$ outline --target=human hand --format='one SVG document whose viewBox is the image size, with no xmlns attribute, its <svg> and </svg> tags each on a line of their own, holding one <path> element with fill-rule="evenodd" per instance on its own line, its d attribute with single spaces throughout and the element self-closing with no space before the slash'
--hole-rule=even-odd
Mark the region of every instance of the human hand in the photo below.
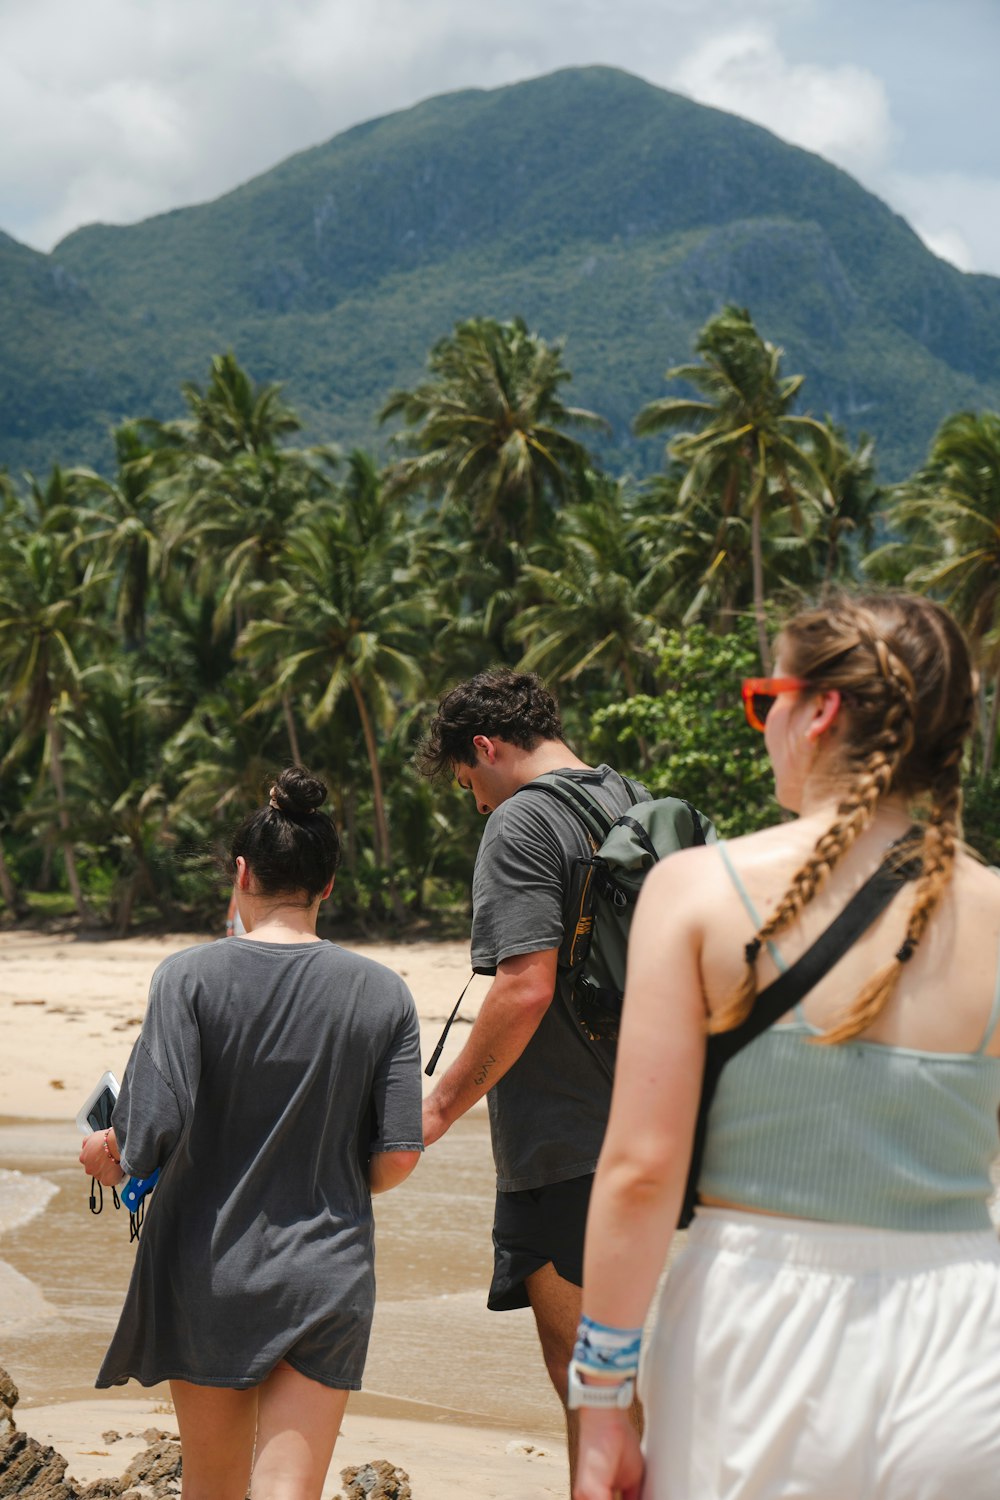
<svg viewBox="0 0 1000 1500">
<path fill-rule="evenodd" d="M 444 1135 L 450 1126 L 451 1122 L 443 1112 L 435 1094 L 431 1094 L 423 1103 L 422 1115 L 424 1143 L 425 1147 L 432 1145 Z"/>
<path fill-rule="evenodd" d="M 114 1187 L 123 1181 L 126 1175 L 122 1168 L 118 1159 L 110 1153 L 117 1150 L 117 1144 L 113 1131 L 100 1130 L 92 1133 L 84 1138 L 78 1159 L 89 1176 L 94 1178 L 104 1187 Z"/>
<path fill-rule="evenodd" d="M 644 1467 L 639 1445 L 639 1437 L 626 1411 L 584 1408 L 579 1411 L 580 1426 L 576 1478 L 573 1490 L 573 1500 L 613 1500 L 619 1493 L 622 1500 L 639 1500 Z"/>
</svg>

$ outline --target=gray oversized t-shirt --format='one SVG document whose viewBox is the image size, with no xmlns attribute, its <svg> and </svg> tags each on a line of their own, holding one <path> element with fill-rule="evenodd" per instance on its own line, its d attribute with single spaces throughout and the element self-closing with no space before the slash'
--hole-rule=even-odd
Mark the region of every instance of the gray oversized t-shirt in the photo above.
<svg viewBox="0 0 1000 1500">
<path fill-rule="evenodd" d="M 103 1387 L 134 1377 L 145 1385 L 172 1378 L 240 1388 L 259 1383 L 282 1357 L 325 1385 L 353 1389 L 360 1387 L 374 1303 L 374 1236 L 367 1166 L 371 1153 L 422 1148 L 419 1036 L 415 1007 L 405 983 L 389 969 L 326 942 L 281 945 L 233 937 L 168 957 L 154 973 L 145 1021 L 127 1068 L 113 1120 L 126 1172 L 143 1177 L 159 1167 L 123 1312 L 96 1384 Z"/>
<path fill-rule="evenodd" d="M 573 1013 L 566 975 L 560 968 L 556 994 L 524 1053 L 487 1094 L 498 1187 L 502 1192 L 529 1189 L 587 1174 L 596 1166 L 609 1112 L 613 1064 L 609 1053 L 588 1039 Z M 582 886 L 581 861 L 592 852 L 581 820 L 546 791 L 529 783 L 491 813 L 478 854 L 473 881 L 472 963 L 478 973 L 493 974 L 502 959 L 564 946 L 573 933 Z M 620 775 L 605 764 L 591 770 L 562 772 L 588 785 L 616 818 L 632 803 Z"/>
</svg>

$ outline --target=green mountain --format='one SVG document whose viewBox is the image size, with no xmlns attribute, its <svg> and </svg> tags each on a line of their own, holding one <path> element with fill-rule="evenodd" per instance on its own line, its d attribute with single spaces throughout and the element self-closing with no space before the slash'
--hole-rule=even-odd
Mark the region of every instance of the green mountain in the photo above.
<svg viewBox="0 0 1000 1500">
<path fill-rule="evenodd" d="M 53 461 L 109 464 L 108 426 L 128 415 L 177 415 L 181 379 L 204 379 L 211 354 L 231 347 L 257 380 L 283 380 L 313 439 L 380 443 L 374 416 L 390 388 L 417 380 L 430 345 L 463 316 L 520 314 L 547 337 L 565 336 L 573 402 L 601 411 L 614 426 L 606 457 L 637 470 L 657 464 L 663 445 L 633 439 L 629 424 L 640 405 L 664 392 L 664 369 L 689 358 L 696 329 L 726 300 L 748 306 L 761 332 L 786 348 L 786 370 L 806 372 L 803 406 L 876 435 L 884 474 L 896 477 L 920 460 L 939 421 L 956 407 L 1000 406 L 1000 278 L 965 275 L 932 255 L 904 221 L 842 171 L 751 124 L 660 90 L 616 70 L 588 67 L 501 89 L 456 93 L 362 125 L 289 160 L 214 202 L 179 210 L 128 227 L 90 226 L 71 234 L 46 257 L 0 234 L 0 464 L 44 470 Z"/>
</svg>

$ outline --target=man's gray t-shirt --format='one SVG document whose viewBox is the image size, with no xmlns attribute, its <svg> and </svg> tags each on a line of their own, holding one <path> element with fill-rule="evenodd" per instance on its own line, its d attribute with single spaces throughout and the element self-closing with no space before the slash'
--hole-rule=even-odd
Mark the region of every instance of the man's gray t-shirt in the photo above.
<svg viewBox="0 0 1000 1500">
<path fill-rule="evenodd" d="M 499 1191 L 532 1189 L 594 1172 L 611 1104 L 612 1062 L 608 1052 L 589 1040 L 574 1014 L 566 973 L 560 968 L 555 997 L 524 1052 L 487 1095 Z M 503 959 L 555 948 L 564 949 L 574 930 L 583 881 L 581 861 L 593 852 L 581 819 L 544 789 L 528 783 L 491 813 L 478 854 L 473 881 L 472 965 L 478 973 L 492 974 Z M 560 772 L 585 784 L 616 818 L 633 804 L 620 775 L 605 764 L 591 770 Z"/>
<path fill-rule="evenodd" d="M 419 1035 L 415 1007 L 405 983 L 391 970 L 323 941 L 283 945 L 233 937 L 169 957 L 154 974 L 142 1032 L 133 1050 L 113 1117 L 125 1171 L 139 1177 L 162 1170 L 151 1198 L 123 1313 L 96 1383 L 104 1387 L 134 1377 L 145 1385 L 172 1378 L 240 1388 L 261 1382 L 281 1358 L 331 1387 L 359 1389 L 374 1304 L 374 1241 L 367 1159 L 375 1152 L 422 1149 Z"/>
</svg>

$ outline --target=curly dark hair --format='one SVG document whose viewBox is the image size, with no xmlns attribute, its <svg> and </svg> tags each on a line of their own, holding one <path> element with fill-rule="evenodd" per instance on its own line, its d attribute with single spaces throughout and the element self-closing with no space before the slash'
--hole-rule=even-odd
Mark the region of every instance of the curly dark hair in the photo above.
<svg viewBox="0 0 1000 1500">
<path fill-rule="evenodd" d="M 557 702 L 536 674 L 516 672 L 509 668 L 495 668 L 483 672 L 455 686 L 441 699 L 426 738 L 417 753 L 417 765 L 426 776 L 434 776 L 449 772 L 455 763 L 471 766 L 476 764 L 476 750 L 472 742 L 476 735 L 498 738 L 523 749 L 532 750 L 543 740 L 563 740 L 563 729 Z"/>
</svg>

